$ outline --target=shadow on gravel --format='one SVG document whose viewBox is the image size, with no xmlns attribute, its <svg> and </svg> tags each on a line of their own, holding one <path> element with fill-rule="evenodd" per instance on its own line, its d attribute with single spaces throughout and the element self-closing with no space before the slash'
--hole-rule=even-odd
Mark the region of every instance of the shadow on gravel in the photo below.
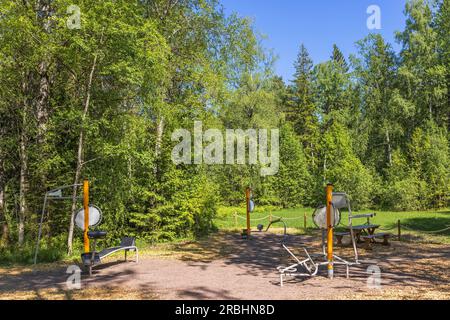
<svg viewBox="0 0 450 320">
<path fill-rule="evenodd" d="M 133 297 L 137 299 L 153 298 L 167 287 L 167 283 L 161 281 L 161 272 L 167 271 L 167 280 L 178 279 L 171 283 L 171 290 L 177 290 L 177 296 L 186 299 L 233 299 L 233 292 L 221 288 L 221 281 L 227 281 L 228 276 L 235 283 L 237 290 L 241 289 L 238 280 L 240 276 L 245 276 L 245 287 L 257 289 L 263 285 L 266 291 L 279 286 L 277 266 L 286 266 L 295 262 L 281 246 L 282 235 L 270 233 L 254 233 L 250 241 L 242 239 L 238 233 L 219 232 L 198 242 L 193 242 L 176 245 L 175 251 L 182 261 L 173 260 L 144 260 L 140 263 L 117 261 L 105 263 L 96 267 L 92 277 L 82 274 L 83 289 L 94 290 L 116 287 L 114 299 L 127 298 L 126 288 L 131 284 L 136 293 Z M 336 277 L 340 278 L 329 289 L 349 291 L 356 293 L 367 291 L 366 281 L 370 275 L 367 271 L 368 265 L 377 265 L 381 270 L 382 285 L 400 288 L 411 286 L 417 288 L 438 287 L 449 283 L 450 245 L 428 245 L 393 241 L 389 247 L 375 245 L 373 250 L 369 251 L 359 248 L 360 259 L 369 263 L 350 267 L 350 281 L 345 281 L 345 267 L 336 265 Z M 66 283 L 68 276 L 64 267 L 59 267 L 49 271 L 36 271 L 17 274 L 0 275 L 0 294 L 7 292 L 34 292 L 32 298 L 43 299 L 47 297 L 41 293 L 50 289 L 67 299 L 79 299 L 81 294 L 67 290 Z M 308 235 L 290 235 L 288 242 L 289 246 L 299 258 L 304 256 L 300 244 L 306 245 L 310 253 L 321 253 L 320 233 L 308 232 Z M 287 279 L 285 287 L 300 288 L 305 292 L 313 292 L 331 285 L 326 278 L 326 270 L 322 269 L 316 279 L 304 278 Z M 336 247 L 336 254 L 351 261 L 353 254 L 352 247 Z M 185 278 L 183 272 L 192 272 Z M 170 270 L 178 277 L 173 279 Z M 183 286 L 179 288 L 178 283 L 184 281 Z M 205 280 L 205 272 L 211 278 Z M 92 298 L 98 297 L 94 291 Z"/>
<path fill-rule="evenodd" d="M 376 265 L 381 268 L 383 285 L 404 286 L 441 285 L 449 281 L 447 270 L 450 259 L 450 246 L 422 246 L 421 244 L 392 241 L 388 248 L 377 244 L 371 252 L 359 247 L 360 260 L 370 262 L 350 267 L 350 276 L 352 280 L 360 281 L 364 288 L 369 274 L 366 269 L 371 265 Z M 213 236 L 208 241 L 204 240 L 193 247 L 185 247 L 181 246 L 177 249 L 186 253 L 181 259 L 193 266 L 200 261 L 199 268 L 208 268 L 203 264 L 221 258 L 225 264 L 239 267 L 244 274 L 260 277 L 277 275 L 276 267 L 281 265 L 286 266 L 295 262 L 281 246 L 282 235 L 261 232 L 253 234 L 251 240 L 243 240 L 238 233 L 220 233 Z M 300 245 L 305 243 L 310 253 L 321 253 L 320 237 L 320 232 L 308 232 L 308 235 L 289 235 L 288 246 L 300 257 L 305 256 L 301 249 Z M 353 250 L 348 247 L 338 247 L 335 253 L 349 261 L 353 261 Z M 336 276 L 345 278 L 345 267 L 336 265 Z M 287 282 L 307 284 L 310 278 L 296 278 Z M 319 272 L 319 276 L 326 276 L 326 271 L 323 267 Z M 279 285 L 279 281 L 271 281 L 275 285 Z M 442 225 L 442 221 L 435 223 Z"/>
</svg>

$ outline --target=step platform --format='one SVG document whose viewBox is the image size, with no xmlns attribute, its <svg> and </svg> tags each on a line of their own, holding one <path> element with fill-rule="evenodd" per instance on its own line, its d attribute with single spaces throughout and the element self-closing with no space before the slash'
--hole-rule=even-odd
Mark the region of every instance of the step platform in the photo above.
<svg viewBox="0 0 450 320">
<path fill-rule="evenodd" d="M 99 252 L 95 252 L 94 254 L 91 252 L 87 253 L 85 253 L 81 254 L 81 259 L 84 266 L 88 266 L 100 264 L 101 262 L 101 260 Z M 94 257 L 93 260 L 92 262 L 92 257 Z"/>
</svg>

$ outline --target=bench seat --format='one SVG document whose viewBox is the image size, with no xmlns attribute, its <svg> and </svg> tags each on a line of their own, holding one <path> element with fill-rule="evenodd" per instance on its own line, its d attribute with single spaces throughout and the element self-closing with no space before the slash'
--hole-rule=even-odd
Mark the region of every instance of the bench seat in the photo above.
<svg viewBox="0 0 450 320">
<path fill-rule="evenodd" d="M 350 236 L 350 233 L 348 232 L 335 232 L 334 235 L 336 237 L 337 241 L 337 245 L 341 245 L 343 244 L 342 241 L 344 236 Z"/>
<path fill-rule="evenodd" d="M 383 238 L 383 245 L 389 245 L 389 241 L 388 241 L 391 236 L 391 234 L 387 233 L 376 233 L 378 234 L 368 235 L 363 235 L 362 234 L 361 239 L 365 240 L 365 241 L 367 248 L 370 248 L 371 243 L 376 241 L 374 240 L 378 238 Z"/>
</svg>

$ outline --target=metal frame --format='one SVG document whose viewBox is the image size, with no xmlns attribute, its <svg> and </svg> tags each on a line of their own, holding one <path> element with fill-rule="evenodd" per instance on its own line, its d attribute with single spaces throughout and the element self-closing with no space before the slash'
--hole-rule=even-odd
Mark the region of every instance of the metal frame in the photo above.
<svg viewBox="0 0 450 320">
<path fill-rule="evenodd" d="M 105 255 L 102 256 L 101 254 L 102 252 L 99 253 L 101 259 L 105 258 L 115 253 L 120 251 L 125 250 L 125 261 L 127 261 L 127 252 L 130 251 L 135 251 L 135 262 L 138 263 L 139 261 L 139 255 L 137 246 L 128 246 L 126 247 L 118 247 L 114 250 Z"/>
<path fill-rule="evenodd" d="M 125 261 L 127 261 L 127 252 L 130 251 L 134 251 L 135 253 L 135 262 L 138 263 L 139 261 L 139 251 L 137 247 L 138 246 L 120 246 L 112 248 L 107 248 L 99 252 L 96 252 L 96 247 L 97 239 L 94 239 L 93 249 L 91 255 L 91 257 L 89 261 L 91 263 L 87 264 L 84 264 L 84 261 L 82 261 L 85 267 L 89 268 L 88 269 L 89 276 L 91 276 L 93 267 L 96 265 L 95 260 L 95 255 L 98 254 L 99 262 L 98 264 L 102 263 L 102 259 L 103 259 L 118 252 L 123 250 L 124 251 Z M 113 250 L 112 250 L 106 254 L 104 252 L 109 250 L 107 249 L 115 249 Z"/>
<path fill-rule="evenodd" d="M 40 241 L 42 233 L 42 226 L 47 205 L 49 200 L 72 200 L 73 198 L 72 196 L 68 197 L 63 197 L 62 194 L 62 190 L 84 186 L 81 184 L 75 184 L 73 185 L 67 185 L 56 188 L 49 191 L 45 193 L 44 200 L 43 208 L 42 208 L 40 221 L 38 235 L 36 243 L 34 258 L 34 264 L 38 263 L 37 262 L 37 257 L 39 249 Z M 82 199 L 82 197 L 78 196 L 75 198 L 78 200 Z"/>
<path fill-rule="evenodd" d="M 286 244 L 287 237 L 286 230 L 286 223 L 280 219 L 272 223 L 280 222 L 284 224 L 284 237 L 282 242 L 282 246 L 296 262 L 289 266 L 278 266 L 277 269 L 280 274 L 280 285 L 283 286 L 285 278 L 289 276 L 310 277 L 316 276 L 320 267 L 328 265 L 327 253 L 325 241 L 325 236 L 326 230 L 322 229 L 322 254 L 310 254 L 307 249 L 307 247 L 303 245 L 301 246 L 306 256 L 306 258 L 302 260 L 298 258 Z M 370 214 L 364 215 L 357 215 L 353 216 L 351 210 L 350 201 L 346 193 L 332 193 L 332 204 L 334 208 L 338 210 L 347 207 L 349 216 L 349 224 L 350 234 L 355 256 L 355 262 L 350 262 L 334 254 L 333 257 L 336 261 L 333 262 L 334 265 L 346 265 L 346 277 L 349 278 L 349 266 L 360 264 L 358 257 L 358 253 L 352 228 L 352 220 L 358 218 L 374 216 Z M 326 261 L 320 262 L 315 262 L 314 258 L 322 258 Z M 305 273 L 297 272 L 299 267 L 303 268 L 307 272 Z"/>
<path fill-rule="evenodd" d="M 317 275 L 319 267 L 319 264 L 315 263 L 312 257 L 315 255 L 309 255 L 309 253 L 304 245 L 301 246 L 305 253 L 307 258 L 303 260 L 298 259 L 296 255 L 290 250 L 286 244 L 288 238 L 287 231 L 287 226 L 285 222 L 281 218 L 270 222 L 270 223 L 265 231 L 266 233 L 274 223 L 282 223 L 284 228 L 283 240 L 282 241 L 282 246 L 296 262 L 296 263 L 286 267 L 284 266 L 278 266 L 277 269 L 280 274 L 280 283 L 283 287 L 283 281 L 286 276 L 304 276 L 311 277 Z M 308 273 L 298 273 L 297 270 L 299 266 L 303 267 Z"/>
<path fill-rule="evenodd" d="M 50 200 L 71 200 L 74 198 L 71 196 L 63 196 L 61 191 L 71 188 L 75 188 L 84 187 L 86 184 L 74 184 L 72 185 L 67 185 L 55 188 L 45 193 L 43 207 L 42 206 L 41 216 L 39 224 L 39 229 L 36 244 L 34 256 L 34 264 L 38 263 L 37 262 L 37 258 L 39 250 L 40 241 L 42 234 L 42 226 L 44 221 L 44 217 L 46 212 L 47 206 Z M 123 250 L 125 254 L 125 261 L 127 261 L 127 255 L 128 251 L 135 251 L 135 262 L 137 263 L 139 260 L 139 252 L 137 246 L 133 245 L 134 246 L 122 246 L 111 248 L 107 248 L 98 253 L 100 261 L 105 258 L 113 254 Z M 90 265 L 85 266 L 89 268 L 89 274 L 93 273 L 92 272 L 92 268 L 95 264 L 95 256 L 96 239 L 94 239 L 94 248 L 92 252 L 92 256 L 90 260 Z M 83 196 L 78 196 L 74 199 L 79 200 L 84 199 L 85 194 L 86 195 L 85 191 L 83 191 Z M 102 213 L 99 207 L 91 206 L 96 208 L 100 212 L 100 216 L 102 217 Z M 100 224 L 102 219 L 101 217 L 100 220 L 96 225 Z M 87 231 L 85 229 L 85 234 Z"/>
<path fill-rule="evenodd" d="M 280 273 L 280 286 L 284 286 L 284 279 L 289 276 L 292 277 L 312 277 L 316 276 L 320 267 L 328 265 L 328 261 L 316 263 L 312 257 L 322 258 L 326 258 L 326 255 L 321 254 L 317 254 L 313 255 L 309 254 L 306 247 L 302 247 L 302 248 L 307 256 L 307 258 L 303 260 L 299 260 L 291 251 L 287 246 L 283 244 L 283 246 L 288 253 L 298 262 L 290 266 L 286 267 L 279 266 L 277 269 Z M 354 264 L 347 261 L 343 259 L 336 255 L 333 255 L 334 259 L 339 261 L 334 261 L 334 265 L 346 265 L 346 278 L 349 279 L 349 267 Z M 297 272 L 297 267 L 302 267 L 308 271 L 308 273 L 301 273 Z M 307 266 L 309 262 L 310 266 Z"/>
<path fill-rule="evenodd" d="M 280 286 L 284 286 L 284 279 L 289 276 L 290 277 L 313 277 L 317 275 L 320 267 L 329 265 L 328 264 L 326 251 L 320 254 L 310 254 L 305 246 L 301 246 L 306 256 L 306 259 L 301 260 L 289 249 L 285 243 L 283 243 L 282 246 L 296 262 L 296 263 L 286 267 L 284 266 L 278 266 L 277 269 L 280 274 Z M 338 261 L 334 261 L 334 265 L 346 265 L 346 278 L 349 278 L 349 267 L 356 264 L 347 261 L 336 255 L 332 257 Z M 301 267 L 307 271 L 307 273 L 303 273 L 297 272 L 299 267 Z M 320 262 L 315 262 L 314 257 L 319 259 L 323 258 L 326 261 Z"/>
<path fill-rule="evenodd" d="M 355 259 L 355 264 L 360 264 L 358 252 L 355 239 L 355 235 L 352 227 L 353 225 L 353 219 L 366 218 L 372 218 L 376 215 L 372 213 L 366 214 L 353 215 L 351 209 L 350 200 L 347 194 L 341 192 L 333 193 L 333 204 L 337 209 L 341 209 L 346 207 L 348 210 L 348 227 L 350 231 L 350 235 L 354 251 Z M 335 199 L 339 197 L 341 197 L 340 202 Z M 344 203 L 341 199 L 345 199 Z"/>
</svg>

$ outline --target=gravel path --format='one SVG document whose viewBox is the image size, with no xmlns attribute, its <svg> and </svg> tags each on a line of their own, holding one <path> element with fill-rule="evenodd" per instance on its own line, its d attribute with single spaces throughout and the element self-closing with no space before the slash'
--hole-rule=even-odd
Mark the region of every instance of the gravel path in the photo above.
<svg viewBox="0 0 450 320">
<path fill-rule="evenodd" d="M 353 297 L 361 297 L 382 298 L 387 292 L 413 290 L 435 291 L 448 296 L 450 250 L 449 246 L 436 245 L 420 246 L 420 254 L 416 245 L 394 242 L 391 247 L 376 246 L 375 250 L 367 252 L 361 250 L 363 257 L 369 264 L 350 267 L 351 279 L 345 279 L 345 268 L 337 266 L 336 278 L 331 281 L 325 278 L 326 270 L 322 269 L 318 277 L 288 281 L 284 287 L 280 287 L 276 267 L 281 264 L 290 262 L 289 258 L 279 246 L 280 237 L 272 234 L 257 234 L 252 241 L 245 241 L 234 235 L 222 234 L 220 243 L 210 244 L 204 250 L 206 256 L 202 256 L 202 250 L 198 248 L 195 257 L 182 255 L 176 259 L 142 258 L 139 263 L 129 262 L 114 262 L 102 265 L 95 269 L 94 276 L 90 278 L 83 275 L 83 289 L 124 289 L 124 295 L 115 298 L 126 298 L 126 290 L 152 293 L 158 299 L 270 299 L 274 300 L 305 299 L 335 299 Z M 3 292 L 33 291 L 37 293 L 41 290 L 56 288 L 64 291 L 67 275 L 64 267 L 48 271 L 38 271 L 0 276 L 0 299 Z M 382 290 L 368 289 L 366 268 L 371 264 L 380 267 L 382 274 Z M 290 242 L 295 247 L 302 241 L 313 247 L 319 245 L 310 237 L 293 237 Z M 211 247 L 220 247 L 220 252 L 226 252 L 219 258 L 210 258 Z M 351 255 L 351 249 L 345 249 L 339 249 L 343 255 Z"/>
</svg>

